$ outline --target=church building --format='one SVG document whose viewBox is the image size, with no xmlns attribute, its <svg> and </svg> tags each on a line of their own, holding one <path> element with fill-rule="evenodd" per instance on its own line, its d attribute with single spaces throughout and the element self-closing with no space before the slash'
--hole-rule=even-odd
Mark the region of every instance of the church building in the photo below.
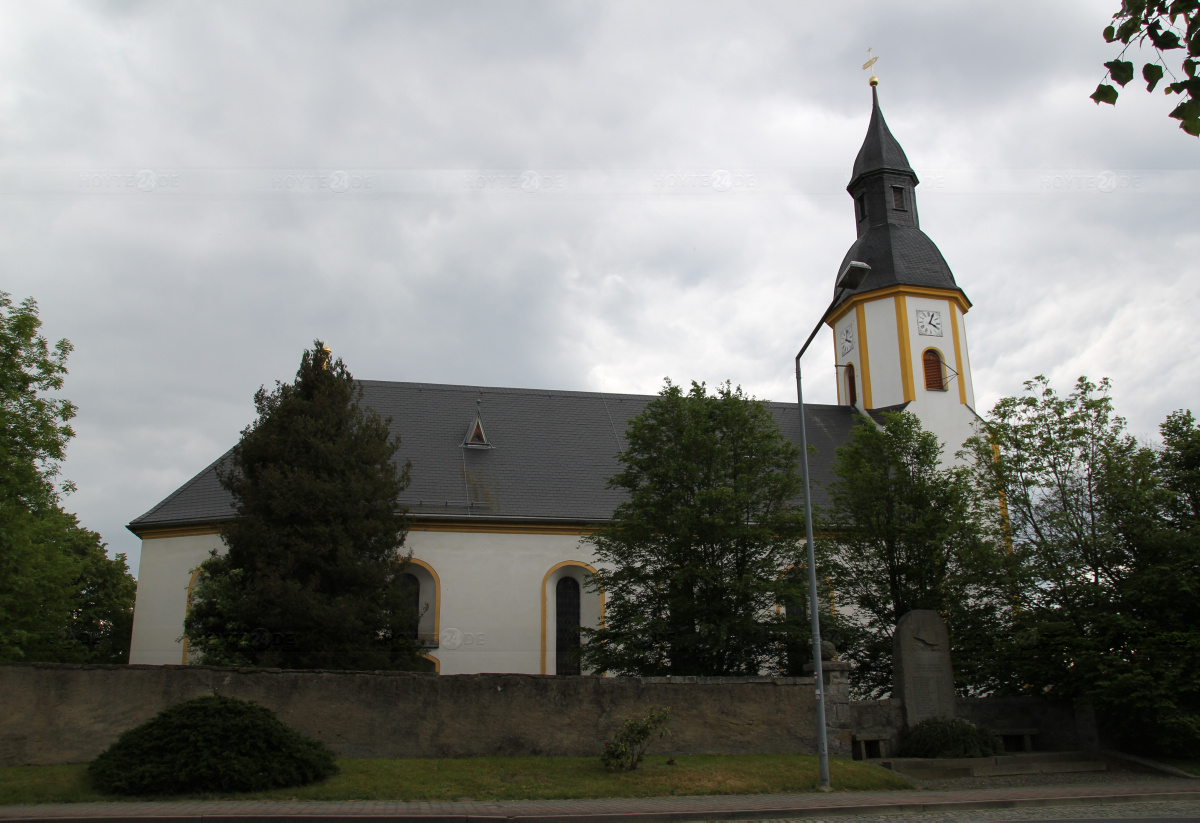
<svg viewBox="0 0 1200 823">
<path fill-rule="evenodd" d="M 641 395 L 374 381 L 362 381 L 365 403 L 391 422 L 403 442 L 397 459 L 412 461 L 411 484 L 398 502 L 411 513 L 407 544 L 422 611 L 419 635 L 431 665 L 443 674 L 494 672 L 579 674 L 569 650 L 578 644 L 577 626 L 596 626 L 603 617 L 603 597 L 584 586 L 596 560 L 583 537 L 610 516 L 622 493 L 606 488 L 606 479 L 617 472 L 627 424 L 653 397 Z M 815 506 L 822 506 L 837 447 L 848 440 L 853 426 L 888 408 L 913 411 L 953 455 L 972 431 L 976 419 L 964 317 L 971 305 L 934 243 L 920 230 L 915 190 L 919 180 L 883 118 L 872 77 L 873 106 L 866 137 L 855 161 L 849 185 L 857 236 L 838 271 L 854 260 L 868 264 L 871 270 L 859 286 L 843 295 L 825 320 L 834 332 L 838 404 L 805 406 Z M 214 550 L 223 551 L 218 526 L 233 517 L 231 498 L 218 483 L 216 469 L 224 455 L 127 527 L 143 540 L 130 664 L 177 664 L 189 662 L 182 626 L 199 564 Z M 797 403 L 773 402 L 768 405 L 786 437 L 800 441 Z"/>
</svg>

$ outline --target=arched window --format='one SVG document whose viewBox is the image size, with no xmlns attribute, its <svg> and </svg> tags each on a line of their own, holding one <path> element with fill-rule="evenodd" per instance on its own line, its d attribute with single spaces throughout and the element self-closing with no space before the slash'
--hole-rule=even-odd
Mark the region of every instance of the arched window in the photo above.
<svg viewBox="0 0 1200 823">
<path fill-rule="evenodd" d="M 847 396 L 849 405 L 857 405 L 857 394 L 855 378 L 855 372 L 853 364 L 848 364 L 845 369 L 845 375 Z"/>
<path fill-rule="evenodd" d="M 923 369 L 926 389 L 941 391 L 946 389 L 943 363 L 940 354 L 934 349 L 927 349 L 923 356 Z"/>
<path fill-rule="evenodd" d="M 421 616 L 420 593 L 420 582 L 417 576 L 411 573 L 404 573 L 401 578 L 402 604 L 403 613 L 406 618 L 408 636 L 414 640 L 418 637 Z"/>
<path fill-rule="evenodd" d="M 556 637 L 555 654 L 557 675 L 581 675 L 580 652 L 581 599 L 579 582 L 574 577 L 564 576 L 556 583 Z"/>
</svg>

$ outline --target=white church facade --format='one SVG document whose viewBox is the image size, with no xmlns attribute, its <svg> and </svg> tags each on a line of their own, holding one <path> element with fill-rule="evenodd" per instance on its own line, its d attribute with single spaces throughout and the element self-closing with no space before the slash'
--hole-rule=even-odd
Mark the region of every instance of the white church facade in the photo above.
<svg viewBox="0 0 1200 823">
<path fill-rule="evenodd" d="M 627 423 L 652 397 L 642 395 L 363 381 L 364 402 L 391 422 L 402 443 L 398 458 L 412 462 L 412 483 L 398 502 L 410 511 L 411 524 L 405 548 L 411 552 L 422 616 L 419 634 L 433 669 L 444 674 L 507 672 L 542 674 L 578 674 L 568 650 L 579 641 L 573 626 L 596 626 L 603 618 L 603 596 L 584 586 L 596 560 L 584 536 L 609 516 L 622 497 L 605 483 L 617 471 Z M 861 285 L 843 296 L 825 320 L 834 332 L 838 385 L 837 405 L 805 405 L 815 504 L 822 505 L 837 447 L 849 439 L 852 427 L 882 410 L 903 408 L 916 414 L 952 455 L 973 431 L 976 417 L 964 318 L 971 305 L 935 245 L 919 228 L 915 190 L 919 180 L 884 121 L 874 87 L 871 121 L 849 183 L 858 235 L 838 271 L 854 260 L 872 267 Z M 218 460 L 128 526 L 143 540 L 130 663 L 177 664 L 190 662 L 182 627 L 197 566 L 214 550 L 223 551 L 218 528 L 232 517 L 231 499 L 216 479 Z M 800 426 L 795 402 L 768 404 L 785 435 L 798 442 Z"/>
</svg>

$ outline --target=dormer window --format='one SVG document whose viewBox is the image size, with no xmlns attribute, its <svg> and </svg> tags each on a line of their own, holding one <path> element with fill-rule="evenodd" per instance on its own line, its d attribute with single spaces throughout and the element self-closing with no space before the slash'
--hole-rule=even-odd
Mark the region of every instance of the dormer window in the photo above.
<svg viewBox="0 0 1200 823">
<path fill-rule="evenodd" d="M 892 186 L 891 188 L 894 208 L 899 211 L 906 211 L 905 198 L 905 191 L 903 186 Z"/>
<path fill-rule="evenodd" d="M 855 197 L 856 218 L 860 222 L 866 218 L 866 213 L 865 194 L 860 194 Z"/>
<path fill-rule="evenodd" d="M 467 449 L 489 449 L 494 448 L 487 438 L 483 428 L 481 418 L 477 416 L 469 428 L 461 446 Z"/>
</svg>

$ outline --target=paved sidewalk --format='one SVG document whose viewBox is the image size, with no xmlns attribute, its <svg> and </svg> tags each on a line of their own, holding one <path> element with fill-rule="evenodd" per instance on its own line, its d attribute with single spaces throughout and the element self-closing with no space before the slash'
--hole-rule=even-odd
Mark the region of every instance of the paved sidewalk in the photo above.
<svg viewBox="0 0 1200 823">
<path fill-rule="evenodd" d="M 235 823 L 242 820 L 302 820 L 306 823 L 326 823 L 399 820 L 419 820 L 427 823 L 510 820 L 537 823 L 572 823 L 586 821 L 631 821 L 635 823 L 657 823 L 712 820 L 753 820 L 916 813 L 939 816 L 955 812 L 1181 801 L 1200 804 L 1200 787 L 1195 780 L 1158 779 L 1142 781 L 944 791 L 815 793 L 811 794 L 602 799 L 586 800 L 416 803 L 367 801 L 351 802 L 211 801 L 135 802 L 0 807 L 0 821 L 128 821 L 174 823 Z"/>
</svg>

